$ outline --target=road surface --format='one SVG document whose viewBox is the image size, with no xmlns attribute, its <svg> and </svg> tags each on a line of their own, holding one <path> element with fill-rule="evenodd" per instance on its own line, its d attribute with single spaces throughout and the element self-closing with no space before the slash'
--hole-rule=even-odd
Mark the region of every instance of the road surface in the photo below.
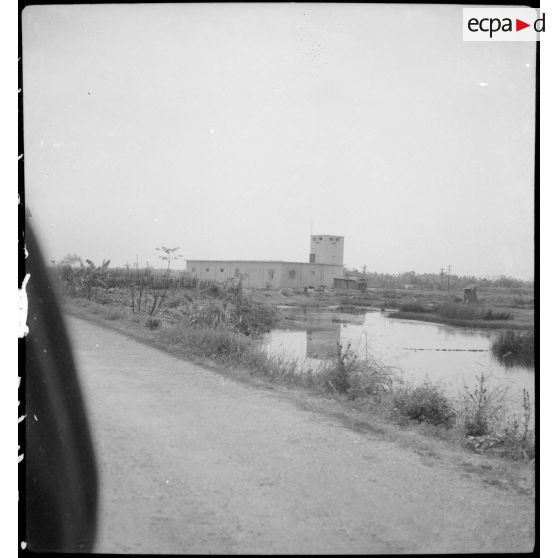
<svg viewBox="0 0 558 558">
<path fill-rule="evenodd" d="M 531 551 L 534 543 L 534 510 L 532 498 L 518 491 L 487 484 L 477 475 L 468 475 L 438 460 L 425 460 L 416 452 L 375 432 L 355 431 L 337 418 L 301 408 L 284 393 L 227 379 L 218 373 L 181 360 L 112 331 L 74 317 L 66 317 L 90 417 L 98 461 L 100 481 L 99 530 L 95 553 L 426 553 L 501 552 Z"/>
</svg>

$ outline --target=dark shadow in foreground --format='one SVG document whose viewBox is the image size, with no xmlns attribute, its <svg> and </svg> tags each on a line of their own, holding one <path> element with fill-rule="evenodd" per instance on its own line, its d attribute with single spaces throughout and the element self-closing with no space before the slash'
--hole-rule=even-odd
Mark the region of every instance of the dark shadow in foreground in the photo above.
<svg viewBox="0 0 558 558">
<path fill-rule="evenodd" d="M 27 290 L 29 302 L 27 323 L 30 329 L 26 339 L 26 448 L 25 452 L 26 474 L 26 511 L 28 548 L 33 551 L 87 552 L 92 550 L 96 528 L 97 504 L 97 475 L 93 448 L 87 418 L 69 342 L 55 294 L 34 235 L 27 224 L 26 231 L 26 244 L 29 254 L 25 264 L 30 277 Z"/>
</svg>

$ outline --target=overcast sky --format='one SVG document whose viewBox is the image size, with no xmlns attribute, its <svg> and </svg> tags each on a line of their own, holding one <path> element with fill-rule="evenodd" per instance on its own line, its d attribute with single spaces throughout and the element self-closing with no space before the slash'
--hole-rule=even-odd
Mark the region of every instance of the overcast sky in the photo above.
<svg viewBox="0 0 558 558">
<path fill-rule="evenodd" d="M 535 43 L 522 42 L 475 43 L 462 41 L 462 9 L 454 6 L 261 4 L 32 6 L 23 11 L 23 41 L 26 201 L 48 258 L 58 260 L 70 252 L 98 262 L 107 257 L 117 266 L 138 261 L 158 265 L 156 246 L 179 246 L 186 259 L 276 259 L 308 261 L 309 233 L 345 235 L 345 265 L 381 272 L 436 272 L 450 263 L 456 274 L 511 275 L 527 279 L 533 278 L 533 230 L 535 91 Z"/>
</svg>

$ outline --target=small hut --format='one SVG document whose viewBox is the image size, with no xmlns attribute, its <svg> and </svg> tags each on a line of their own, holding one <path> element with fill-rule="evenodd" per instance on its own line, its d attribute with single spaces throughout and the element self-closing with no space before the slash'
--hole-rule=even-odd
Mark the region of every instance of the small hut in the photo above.
<svg viewBox="0 0 558 558">
<path fill-rule="evenodd" d="M 353 289 L 362 291 L 366 291 L 367 287 L 366 280 L 355 277 L 342 277 L 338 278 L 334 278 L 334 289 L 338 289 L 342 290 L 349 289 Z"/>
<path fill-rule="evenodd" d="M 464 287 L 463 293 L 464 291 L 463 299 L 465 303 L 471 303 L 478 302 L 477 293 L 477 287 L 472 285 L 471 285 L 465 288 Z"/>
</svg>

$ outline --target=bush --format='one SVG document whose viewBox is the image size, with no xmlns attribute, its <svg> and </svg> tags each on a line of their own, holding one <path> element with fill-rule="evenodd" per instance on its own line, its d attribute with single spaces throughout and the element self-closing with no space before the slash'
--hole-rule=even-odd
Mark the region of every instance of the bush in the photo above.
<svg viewBox="0 0 558 558">
<path fill-rule="evenodd" d="M 466 436 L 473 437 L 487 436 L 497 431 L 503 419 L 504 415 L 506 394 L 504 390 L 495 388 L 489 389 L 487 376 L 482 372 L 480 376 L 477 376 L 477 382 L 472 390 L 466 385 L 462 394 L 461 403 L 460 422 Z"/>
<path fill-rule="evenodd" d="M 361 360 L 351 348 L 350 342 L 345 349 L 341 344 L 337 342 L 337 354 L 332 360 L 326 361 L 318 371 L 319 382 L 326 391 L 332 391 L 348 395 L 351 400 L 361 397 L 371 397 L 378 400 L 389 391 L 392 385 L 392 377 L 391 370 L 372 360 Z"/>
<path fill-rule="evenodd" d="M 455 419 L 456 413 L 451 402 L 439 386 L 435 385 L 428 381 L 424 381 L 423 383 L 417 386 L 406 386 L 400 387 L 394 391 L 393 398 L 394 407 L 398 413 L 412 420 L 420 422 L 425 422 L 436 425 L 442 425 L 449 428 L 453 423 Z"/>
<path fill-rule="evenodd" d="M 278 313 L 275 307 L 268 304 L 255 302 L 252 298 L 247 297 L 243 297 L 236 305 L 234 316 L 234 323 L 237 330 L 247 335 L 258 335 L 262 333 L 267 332 L 271 329 L 278 319 Z"/>
<path fill-rule="evenodd" d="M 508 330 L 498 334 L 491 344 L 491 352 L 501 362 L 508 365 L 516 365 L 530 367 L 534 367 L 535 351 L 535 340 L 534 331 L 518 332 L 512 330 Z"/>
<path fill-rule="evenodd" d="M 498 312 L 491 309 L 493 308 L 488 308 L 490 309 L 484 311 L 480 314 L 480 318 L 484 320 L 510 320 L 514 316 L 509 312 Z"/>
<path fill-rule="evenodd" d="M 514 416 L 503 421 L 491 419 L 483 421 L 484 428 L 480 430 L 473 429 L 467 437 L 466 445 L 475 452 L 480 453 L 489 449 L 497 452 L 509 458 L 516 459 L 532 460 L 535 456 L 535 441 L 534 432 L 530 429 L 531 409 L 529 394 L 523 389 L 523 413 L 522 417 Z"/>
<path fill-rule="evenodd" d="M 151 330 L 154 330 L 159 328 L 161 323 L 159 319 L 151 317 L 148 317 L 145 321 L 145 326 Z"/>
<path fill-rule="evenodd" d="M 350 342 L 345 349 L 338 341 L 336 358 L 322 369 L 322 374 L 325 391 L 333 391 L 344 394 L 348 393 L 350 386 L 350 377 L 357 364 L 357 355 L 350 348 Z"/>
</svg>

